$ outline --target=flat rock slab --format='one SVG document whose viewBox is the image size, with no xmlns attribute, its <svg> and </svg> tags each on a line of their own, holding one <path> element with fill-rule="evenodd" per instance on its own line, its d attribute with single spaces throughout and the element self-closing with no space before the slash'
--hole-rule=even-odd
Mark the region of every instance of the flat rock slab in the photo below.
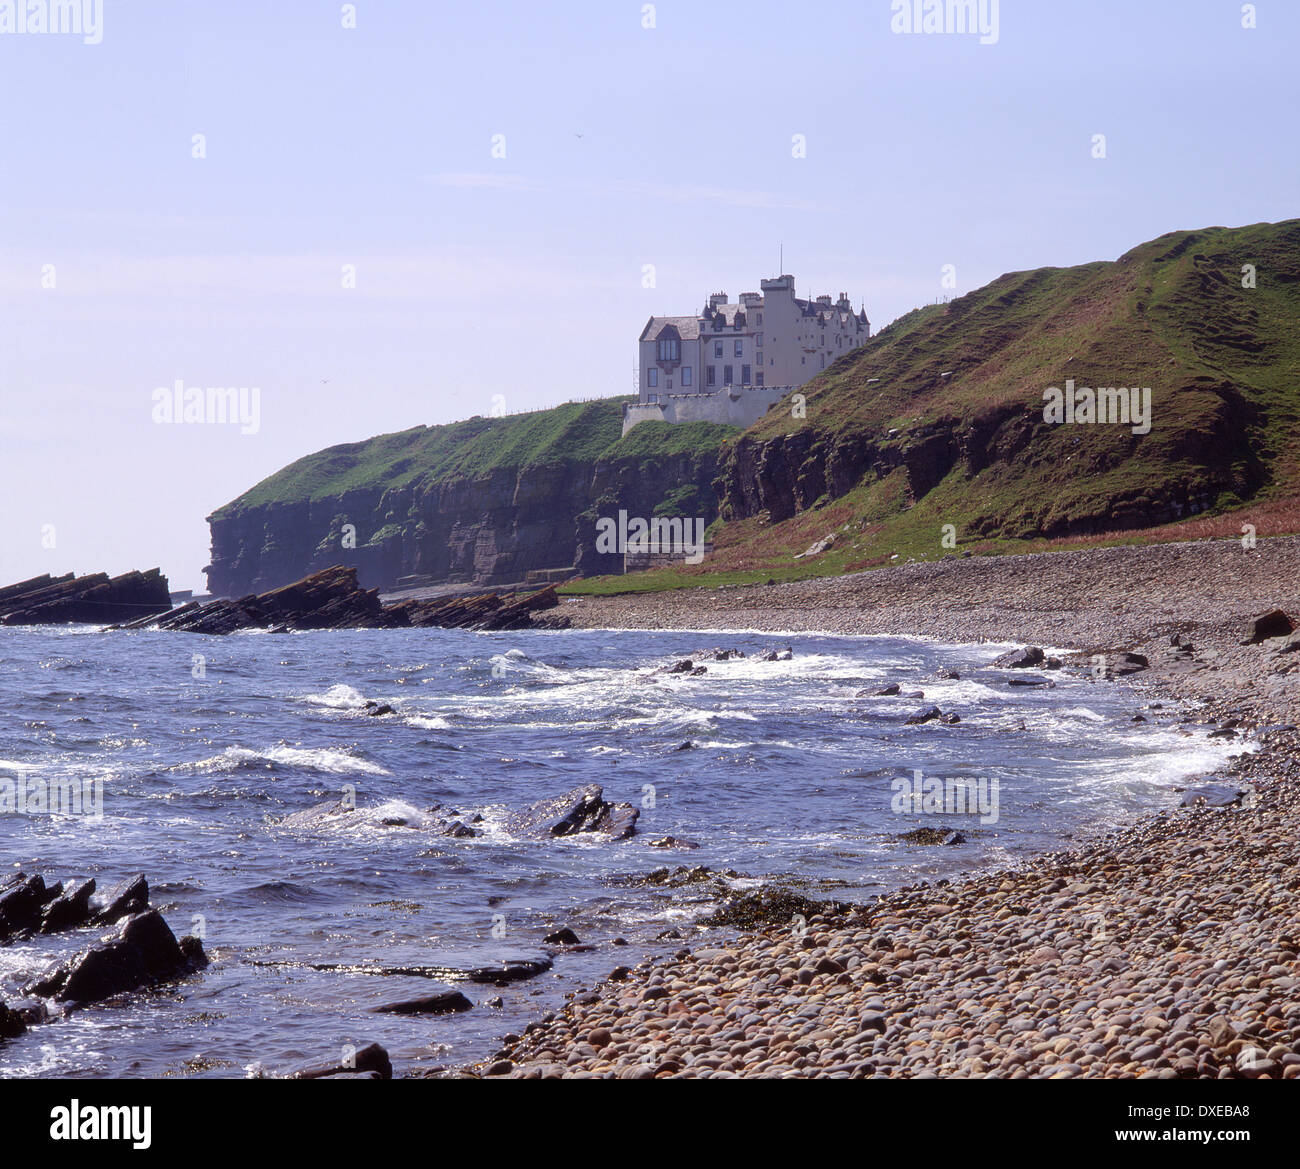
<svg viewBox="0 0 1300 1169">
<path fill-rule="evenodd" d="M 435 1015 L 470 1011 L 474 1006 L 469 999 L 458 991 L 448 991 L 442 993 L 386 1004 L 373 1008 L 373 1012 L 407 1015 Z"/>
</svg>

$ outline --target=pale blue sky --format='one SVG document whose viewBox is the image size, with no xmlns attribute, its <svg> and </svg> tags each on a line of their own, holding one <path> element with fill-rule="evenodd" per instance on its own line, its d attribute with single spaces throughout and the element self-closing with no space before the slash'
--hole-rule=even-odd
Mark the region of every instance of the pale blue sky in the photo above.
<svg viewBox="0 0 1300 1169">
<path fill-rule="evenodd" d="M 847 291 L 877 326 L 939 296 L 942 265 L 956 265 L 959 294 L 1011 270 L 1108 258 L 1167 230 L 1290 218 L 1299 213 L 1300 3 L 1262 0 L 1250 31 L 1235 0 L 1002 0 L 997 45 L 966 36 L 892 34 L 890 0 L 827 0 L 815 6 L 757 0 L 667 0 L 656 5 L 656 28 L 642 28 L 642 2 L 357 0 L 357 29 L 345 30 L 334 0 L 104 0 L 102 44 L 67 36 L 0 34 L 0 584 L 38 573 L 162 567 L 176 588 L 203 586 L 208 512 L 301 454 L 375 433 L 491 412 L 494 394 L 514 410 L 630 390 L 637 334 L 649 314 L 696 311 L 710 291 L 745 292 L 776 271 L 780 243 L 801 295 Z M 151 394 L 179 378 L 190 386 L 259 386 L 262 428 L 154 424 Z M 356 265 L 357 289 L 341 288 L 343 264 Z M 1107 135 L 1106 160 L 1091 157 L 1095 133 Z M 792 158 L 792 135 L 806 135 L 807 158 Z M 205 134 L 207 158 L 192 158 L 192 135 Z M 641 287 L 644 264 L 655 265 L 656 288 Z M 495 134 L 505 135 L 506 158 L 491 157 Z"/>
</svg>

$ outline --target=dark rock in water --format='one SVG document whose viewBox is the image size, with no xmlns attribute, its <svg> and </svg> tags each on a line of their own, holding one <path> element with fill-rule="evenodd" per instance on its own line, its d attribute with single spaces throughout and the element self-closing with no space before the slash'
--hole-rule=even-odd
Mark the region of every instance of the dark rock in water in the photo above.
<svg viewBox="0 0 1300 1169">
<path fill-rule="evenodd" d="M 64 889 L 60 896 L 45 907 L 40 928 L 41 933 L 48 934 L 89 924 L 93 913 L 91 902 L 96 886 L 95 880 L 91 878 L 76 885 Z"/>
<path fill-rule="evenodd" d="M 949 712 L 942 715 L 940 721 L 947 725 L 953 725 L 961 722 L 961 720 L 959 715 L 954 712 Z"/>
<path fill-rule="evenodd" d="M 1131 723 L 1145 723 L 1149 720 L 1143 715 L 1139 713 L 1132 715 Z"/>
<path fill-rule="evenodd" d="M 1272 638 L 1286 636 L 1295 630 L 1294 622 L 1282 609 L 1274 609 L 1254 619 L 1250 626 L 1249 635 L 1241 644 L 1256 644 Z"/>
<path fill-rule="evenodd" d="M 921 725 L 931 721 L 937 720 L 942 717 L 942 713 L 936 705 L 924 710 L 917 712 L 912 715 L 905 721 L 905 725 Z"/>
<path fill-rule="evenodd" d="M 649 842 L 649 847 L 659 848 L 694 849 L 701 847 L 697 842 L 676 837 L 669 835 Z"/>
<path fill-rule="evenodd" d="M 521 981 L 533 978 L 550 970 L 553 964 L 549 958 L 536 959 L 511 959 L 499 965 L 481 967 L 472 969 L 465 974 L 466 979 L 471 982 L 501 986 L 511 982 Z"/>
<path fill-rule="evenodd" d="M 1045 658 L 1044 651 L 1039 647 L 1031 646 L 1018 650 L 1013 650 L 1001 655 L 990 664 L 995 667 L 1014 669 L 1032 668 L 1043 662 Z"/>
<path fill-rule="evenodd" d="M 120 882 L 105 893 L 93 895 L 89 903 L 94 913 L 95 924 L 111 924 L 129 915 L 140 913 L 148 908 L 149 888 L 144 874 L 138 874 Z"/>
<path fill-rule="evenodd" d="M 469 827 L 459 820 L 453 820 L 443 831 L 443 835 L 458 838 L 474 838 L 479 835 L 478 831 Z"/>
<path fill-rule="evenodd" d="M 610 803 L 603 798 L 603 789 L 598 785 L 592 784 L 572 790 L 558 797 L 537 802 L 521 812 L 509 815 L 506 820 L 506 830 L 516 836 L 547 837 L 561 837 L 591 832 L 606 834 L 615 840 L 630 838 L 635 832 L 640 810 L 628 803 Z"/>
<path fill-rule="evenodd" d="M 765 662 L 790 661 L 793 657 L 793 649 L 788 647 L 781 650 L 770 650 L 760 656 L 759 660 Z"/>
<path fill-rule="evenodd" d="M 38 873 L 29 877 L 19 872 L 9 879 L 0 889 L 0 941 L 5 941 L 22 932 L 36 930 L 39 926 L 45 905 L 59 896 L 61 892 L 61 886 L 51 889 L 47 888 L 42 877 Z"/>
<path fill-rule="evenodd" d="M 936 678 L 940 680 L 960 680 L 961 676 L 957 671 L 942 666 L 936 673 Z"/>
<path fill-rule="evenodd" d="M 174 610 L 154 613 L 120 627 L 129 629 L 153 626 L 167 630 L 221 635 L 252 628 L 276 631 L 364 628 L 437 627 L 507 630 L 532 627 L 534 612 L 557 607 L 559 600 L 552 586 L 523 596 L 495 594 L 425 600 L 409 599 L 387 607 L 380 602 L 378 590 L 361 588 L 355 567 L 334 565 L 286 586 L 261 593 L 203 604 L 191 603 Z"/>
<path fill-rule="evenodd" d="M 395 712 L 393 707 L 387 704 L 376 704 L 372 705 L 368 703 L 367 714 L 371 717 L 380 717 L 394 714 Z"/>
<path fill-rule="evenodd" d="M 23 625 L 67 623 L 109 624 L 165 613 L 172 608 L 167 578 L 156 568 L 145 572 L 134 571 L 112 578 L 102 573 L 79 577 L 70 574 L 57 578 L 44 576 L 0 589 L 0 625 Z"/>
<path fill-rule="evenodd" d="M 472 1002 L 458 991 L 449 991 L 441 993 L 382 1005 L 371 1009 L 376 1013 L 386 1013 L 407 1015 L 426 1014 L 442 1014 L 469 1011 L 473 1006 Z"/>
<path fill-rule="evenodd" d="M 1007 679 L 1007 685 L 1015 687 L 1038 687 L 1055 688 L 1055 683 L 1048 679 L 1036 676 L 1021 676 Z"/>
<path fill-rule="evenodd" d="M 693 742 L 686 740 L 677 747 L 673 749 L 678 752 L 694 749 L 695 746 Z"/>
<path fill-rule="evenodd" d="M 1234 786 L 1219 784 L 1206 784 L 1188 790 L 1181 801 L 1181 806 L 1190 808 L 1195 807 L 1224 808 L 1232 806 L 1239 806 L 1245 793 Z"/>
<path fill-rule="evenodd" d="M 370 1044 L 356 1051 L 354 1055 L 344 1063 L 305 1069 L 291 1074 L 288 1078 L 295 1079 L 343 1078 L 379 1078 L 387 1080 L 392 1078 L 392 1064 L 387 1051 L 379 1044 Z"/>
<path fill-rule="evenodd" d="M 695 677 L 705 675 L 707 672 L 707 667 L 702 665 L 696 667 L 690 671 L 690 676 Z"/>
<path fill-rule="evenodd" d="M 553 587 L 548 587 L 527 595 L 489 593 L 470 596 L 443 597 L 426 600 L 408 599 L 389 606 L 385 611 L 389 623 L 400 626 L 458 628 L 501 631 L 534 627 L 563 628 L 571 623 L 567 617 L 534 618 L 533 613 L 554 608 L 560 603 Z"/>
<path fill-rule="evenodd" d="M 678 661 L 669 667 L 666 667 L 665 672 L 672 674 L 680 674 L 684 673 L 689 674 L 694 668 L 694 664 L 692 660 L 688 659 L 683 659 Z"/>
<path fill-rule="evenodd" d="M 1063 664 L 1062 660 L 1056 657 L 1048 657 L 1044 663 L 1043 668 L 1055 671 L 1063 668 Z"/>
<path fill-rule="evenodd" d="M 962 833 L 946 828 L 937 828 L 923 827 L 901 834 L 899 838 L 908 843 L 922 845 L 952 845 L 964 843 L 966 839 Z"/>
<path fill-rule="evenodd" d="M 874 691 L 863 690 L 858 692 L 856 697 L 888 697 L 899 696 L 901 688 L 898 683 L 892 683 Z"/>
<path fill-rule="evenodd" d="M 737 649 L 717 649 L 714 654 L 714 660 L 719 661 L 727 661 L 733 659 L 742 659 L 746 656 L 743 652 Z"/>
<path fill-rule="evenodd" d="M 108 935 L 98 944 L 56 967 L 28 988 L 28 992 L 47 997 L 52 995 L 60 1001 L 82 1004 L 102 1001 L 115 995 L 176 978 L 205 966 L 207 960 L 197 939 L 187 937 L 179 944 L 158 910 L 149 910 L 126 918 L 114 934 Z"/>
<path fill-rule="evenodd" d="M 24 1034 L 27 1029 L 27 1025 L 17 1012 L 12 1011 L 4 1002 L 0 1000 L 0 1040 L 16 1038 Z"/>
<path fill-rule="evenodd" d="M 925 692 L 918 690 L 916 691 L 903 692 L 898 696 L 911 700 L 925 700 Z"/>
<path fill-rule="evenodd" d="M 403 618 L 384 610 L 377 590 L 364 590 L 359 585 L 355 568 L 340 565 L 325 569 L 286 586 L 235 600 L 221 600 L 193 609 L 178 610 L 151 622 L 160 629 L 220 635 L 250 628 L 271 629 L 281 627 L 300 630 L 379 627 L 409 623 Z"/>
<path fill-rule="evenodd" d="M 580 944 L 580 940 L 574 932 L 566 926 L 545 936 L 544 940 L 547 944 L 570 945 L 576 945 Z"/>
<path fill-rule="evenodd" d="M 548 587 L 537 592 L 521 598 L 506 601 L 488 617 L 476 624 L 473 628 L 486 631 L 496 631 L 525 629 L 534 626 L 533 612 L 556 607 L 560 603 L 554 587 Z"/>
</svg>

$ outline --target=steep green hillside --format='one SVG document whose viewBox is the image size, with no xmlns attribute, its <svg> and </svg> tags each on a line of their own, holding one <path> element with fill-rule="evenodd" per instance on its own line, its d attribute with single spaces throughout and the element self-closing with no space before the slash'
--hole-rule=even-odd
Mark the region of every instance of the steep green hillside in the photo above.
<svg viewBox="0 0 1300 1169">
<path fill-rule="evenodd" d="M 1296 443 L 1300 435 L 1300 219 L 1282 223 L 1176 232 L 1135 248 L 1114 262 L 1013 273 L 959 299 L 908 314 L 804 387 L 806 417 L 781 403 L 733 445 L 727 468 L 719 552 L 700 571 L 785 567 L 793 572 L 836 571 L 901 555 L 942 555 L 941 527 L 952 524 L 959 547 L 1149 529 L 1285 497 L 1297 491 Z M 1043 391 L 1071 379 L 1080 387 L 1150 387 L 1151 432 L 1133 433 L 1130 425 L 1053 425 L 1044 419 Z M 834 550 L 793 563 L 813 540 L 834 531 Z M 1254 265 L 1256 287 L 1242 287 L 1245 265 Z"/>
</svg>

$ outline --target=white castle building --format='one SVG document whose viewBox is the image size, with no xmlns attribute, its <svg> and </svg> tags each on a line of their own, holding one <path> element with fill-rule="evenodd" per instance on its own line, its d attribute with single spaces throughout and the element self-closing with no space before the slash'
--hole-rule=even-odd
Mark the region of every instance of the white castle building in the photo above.
<svg viewBox="0 0 1300 1169">
<path fill-rule="evenodd" d="M 639 401 L 625 407 L 623 434 L 642 421 L 653 419 L 675 422 L 702 420 L 750 426 L 782 397 L 870 338 L 870 323 L 863 309 L 855 313 L 844 292 L 835 303 L 829 295 L 806 300 L 795 297 L 793 275 L 761 280 L 761 293 L 744 293 L 734 305 L 724 292 L 713 294 L 699 316 L 651 317 L 639 338 Z"/>
</svg>

